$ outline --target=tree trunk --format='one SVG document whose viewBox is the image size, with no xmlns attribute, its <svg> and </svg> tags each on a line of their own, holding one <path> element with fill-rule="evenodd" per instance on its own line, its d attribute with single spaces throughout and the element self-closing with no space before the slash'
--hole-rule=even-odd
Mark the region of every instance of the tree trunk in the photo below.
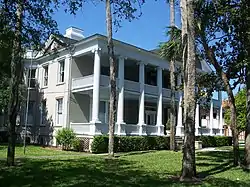
<svg viewBox="0 0 250 187">
<path fill-rule="evenodd" d="M 250 170 L 250 70 L 248 66 L 247 69 L 247 73 L 246 71 L 247 75 L 246 78 L 247 94 L 247 120 L 245 136 L 245 148 L 244 161 L 244 165 L 247 170 Z"/>
<path fill-rule="evenodd" d="M 213 49 L 209 47 L 207 41 L 205 37 L 205 35 L 201 35 L 201 39 L 204 50 L 205 50 L 206 56 L 214 67 L 216 71 L 216 72 L 221 78 L 225 86 L 226 91 L 228 96 L 228 99 L 230 107 L 231 114 L 230 118 L 231 122 L 231 126 L 233 137 L 233 146 L 234 160 L 234 164 L 236 167 L 239 163 L 239 148 L 238 135 L 237 124 L 235 100 L 232 88 L 231 88 L 229 80 L 226 74 L 221 67 L 216 59 Z"/>
<path fill-rule="evenodd" d="M 171 94 L 171 102 L 170 119 L 170 150 L 176 150 L 175 142 L 176 126 L 176 114 L 175 97 L 175 91 L 176 87 L 175 82 L 175 61 L 176 60 L 172 59 L 170 61 L 170 76 Z M 175 13 L 174 0 L 171 0 L 169 1 L 170 5 L 170 24 L 173 28 L 175 25 Z"/>
<path fill-rule="evenodd" d="M 185 2 L 183 0 L 182 9 L 187 9 L 182 16 L 186 16 L 182 19 L 187 23 L 187 60 L 185 65 L 184 74 L 184 82 L 185 86 L 184 93 L 184 131 L 185 135 L 184 140 L 183 156 L 181 180 L 192 180 L 196 176 L 195 153 L 195 109 L 196 105 L 195 92 L 196 67 L 195 54 L 195 41 L 194 18 L 194 13 L 193 0 L 188 0 Z M 185 58 L 184 61 L 185 64 Z"/>
<path fill-rule="evenodd" d="M 109 152 L 109 156 L 112 157 L 114 156 L 114 128 L 115 124 L 116 106 L 116 77 L 115 79 L 116 71 L 116 64 L 114 52 L 114 47 L 112 37 L 112 22 L 111 5 L 110 0 L 106 0 L 106 22 L 107 26 L 108 42 L 107 46 L 108 50 L 108 54 L 110 63 L 110 99 L 109 118 L 109 149 L 108 147 Z"/>
<path fill-rule="evenodd" d="M 15 155 L 16 132 L 15 127 L 16 129 L 16 120 L 20 107 L 20 101 L 19 96 L 20 90 L 20 86 L 22 82 L 23 74 L 23 63 L 21 59 L 22 57 L 21 40 L 22 20 L 22 16 L 23 4 L 22 0 L 17 1 L 17 6 L 16 15 L 17 19 L 16 26 L 14 32 L 14 36 L 12 53 L 11 62 L 11 76 L 9 84 L 10 88 L 10 91 L 8 107 L 8 136 L 9 134 L 8 142 L 7 161 L 7 165 L 12 166 L 14 165 Z"/>
<path fill-rule="evenodd" d="M 236 111 L 235 100 L 232 89 L 230 85 L 229 81 L 226 74 L 221 70 L 221 77 L 225 86 L 228 95 L 228 99 L 230 108 L 231 116 L 230 114 L 231 125 L 233 140 L 233 146 L 234 162 L 234 166 L 238 166 L 239 164 L 239 150 L 238 133 L 239 135 L 237 128 L 237 122 Z M 216 70 L 217 72 L 218 67 L 216 66 L 217 67 Z"/>
</svg>

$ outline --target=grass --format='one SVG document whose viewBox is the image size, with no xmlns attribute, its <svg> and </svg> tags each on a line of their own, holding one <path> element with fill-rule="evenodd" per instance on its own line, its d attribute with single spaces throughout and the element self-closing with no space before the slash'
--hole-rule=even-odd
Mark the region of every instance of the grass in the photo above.
<svg viewBox="0 0 250 187">
<path fill-rule="evenodd" d="M 250 186 L 250 174 L 245 172 L 239 167 L 234 168 L 232 165 L 232 152 L 200 152 L 196 154 L 197 161 L 196 161 L 198 176 L 202 181 L 195 184 L 179 182 L 175 177 L 180 175 L 181 168 L 182 152 L 158 151 L 152 151 L 150 152 L 139 152 L 119 154 L 119 157 L 111 160 L 103 156 L 93 156 L 75 157 L 74 155 L 57 158 L 44 159 L 24 158 L 17 161 L 17 166 L 8 168 L 2 163 L 0 163 L 0 186 L 8 187 L 9 186 L 13 187 L 44 186 L 62 187 L 93 186 L 115 186 L 119 187 L 136 186 L 148 187 L 152 186 L 156 187 L 161 186 L 215 186 L 226 187 L 243 186 L 245 187 Z"/>
<path fill-rule="evenodd" d="M 44 148 L 40 146 L 30 145 L 26 147 L 26 153 L 24 156 L 23 146 L 21 145 L 17 145 L 16 147 L 15 154 L 17 157 L 34 156 L 49 156 L 66 155 L 71 155 L 71 154 L 75 155 L 80 154 L 76 152 L 66 151 L 57 150 L 57 149 Z M 5 143 L 4 145 L 0 145 L 0 158 L 6 158 L 7 152 L 7 146 Z"/>
</svg>

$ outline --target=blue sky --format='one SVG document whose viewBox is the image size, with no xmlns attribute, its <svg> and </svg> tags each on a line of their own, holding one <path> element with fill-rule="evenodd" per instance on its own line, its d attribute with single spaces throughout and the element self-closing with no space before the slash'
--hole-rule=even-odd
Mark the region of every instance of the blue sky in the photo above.
<svg viewBox="0 0 250 187">
<path fill-rule="evenodd" d="M 153 49 L 157 47 L 160 44 L 158 43 L 166 40 L 165 34 L 166 28 L 169 24 L 169 4 L 166 4 L 166 1 L 159 0 L 157 1 L 151 0 L 144 4 L 142 8 L 142 16 L 138 19 L 131 22 L 124 20 L 122 23 L 122 27 L 114 34 L 114 38 L 146 49 Z M 95 5 L 92 3 L 85 3 L 85 5 L 75 16 L 67 14 L 61 8 L 54 16 L 55 20 L 58 22 L 58 26 L 60 33 L 64 34 L 66 29 L 70 26 L 74 26 L 83 29 L 85 37 L 92 35 L 96 33 L 106 35 L 105 14 L 105 6 L 103 2 L 100 2 Z M 180 19 L 179 12 L 180 11 L 176 10 L 176 24 L 180 26 Z"/>
<path fill-rule="evenodd" d="M 167 40 L 165 35 L 166 27 L 169 26 L 169 4 L 166 3 L 166 1 L 158 0 L 159 1 L 152 0 L 145 3 L 142 8 L 142 16 L 137 19 L 130 22 L 125 20 L 121 23 L 122 27 L 114 34 L 114 38 L 137 46 L 146 49 L 150 50 L 158 47 L 159 43 Z M 80 28 L 84 30 L 84 36 L 87 37 L 97 33 L 101 34 L 106 35 L 105 10 L 105 4 L 102 2 L 94 4 L 89 2 L 84 4 L 86 5 L 74 15 L 66 14 L 62 8 L 54 15 L 54 19 L 58 22 L 58 28 L 61 34 L 64 34 L 66 29 L 71 26 Z M 180 12 L 179 7 L 176 7 L 176 25 L 180 27 Z M 223 92 L 223 99 L 228 96 Z"/>
</svg>

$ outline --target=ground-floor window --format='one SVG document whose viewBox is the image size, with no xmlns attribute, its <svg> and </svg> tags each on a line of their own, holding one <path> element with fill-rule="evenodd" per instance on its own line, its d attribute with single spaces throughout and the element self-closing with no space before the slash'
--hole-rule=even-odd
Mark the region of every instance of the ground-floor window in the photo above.
<svg viewBox="0 0 250 187">
<path fill-rule="evenodd" d="M 56 106 L 57 104 L 56 109 L 56 122 L 58 125 L 62 125 L 63 123 L 63 112 L 62 114 L 63 108 L 63 98 L 59 98 L 57 99 L 56 100 Z"/>
</svg>

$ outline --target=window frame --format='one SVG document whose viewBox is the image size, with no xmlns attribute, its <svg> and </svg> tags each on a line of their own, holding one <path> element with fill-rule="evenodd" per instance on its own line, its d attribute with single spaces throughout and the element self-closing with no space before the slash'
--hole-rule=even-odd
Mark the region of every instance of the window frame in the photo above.
<svg viewBox="0 0 250 187">
<path fill-rule="evenodd" d="M 36 86 L 36 78 L 37 68 L 28 68 L 27 71 L 27 87 L 30 89 L 34 89 Z M 32 80 L 34 81 L 34 85 L 32 87 L 31 85 L 32 83 L 33 85 Z M 32 71 L 35 71 L 33 75 Z M 31 76 L 34 75 L 34 77 Z"/>
<path fill-rule="evenodd" d="M 56 125 L 58 125 L 62 126 L 64 124 L 60 124 L 60 121 L 59 116 L 62 115 L 63 117 L 63 97 L 58 97 L 60 98 L 56 98 Z M 61 110 L 58 109 L 60 109 L 59 104 L 60 104 L 59 101 L 61 101 Z"/>
<path fill-rule="evenodd" d="M 65 59 L 62 59 L 58 60 L 59 65 L 58 69 L 59 67 L 58 71 L 59 69 L 58 74 L 58 83 L 64 83 L 65 81 Z M 62 65 L 63 63 L 63 67 Z"/>
<path fill-rule="evenodd" d="M 43 68 L 43 87 L 48 87 L 49 72 L 49 66 L 48 65 L 44 65 Z"/>
<path fill-rule="evenodd" d="M 47 101 L 48 100 L 44 99 L 41 101 L 40 112 L 40 117 L 41 121 L 40 122 L 40 126 L 45 126 L 46 124 L 44 121 L 44 113 L 46 113 L 47 107 Z"/>
</svg>

